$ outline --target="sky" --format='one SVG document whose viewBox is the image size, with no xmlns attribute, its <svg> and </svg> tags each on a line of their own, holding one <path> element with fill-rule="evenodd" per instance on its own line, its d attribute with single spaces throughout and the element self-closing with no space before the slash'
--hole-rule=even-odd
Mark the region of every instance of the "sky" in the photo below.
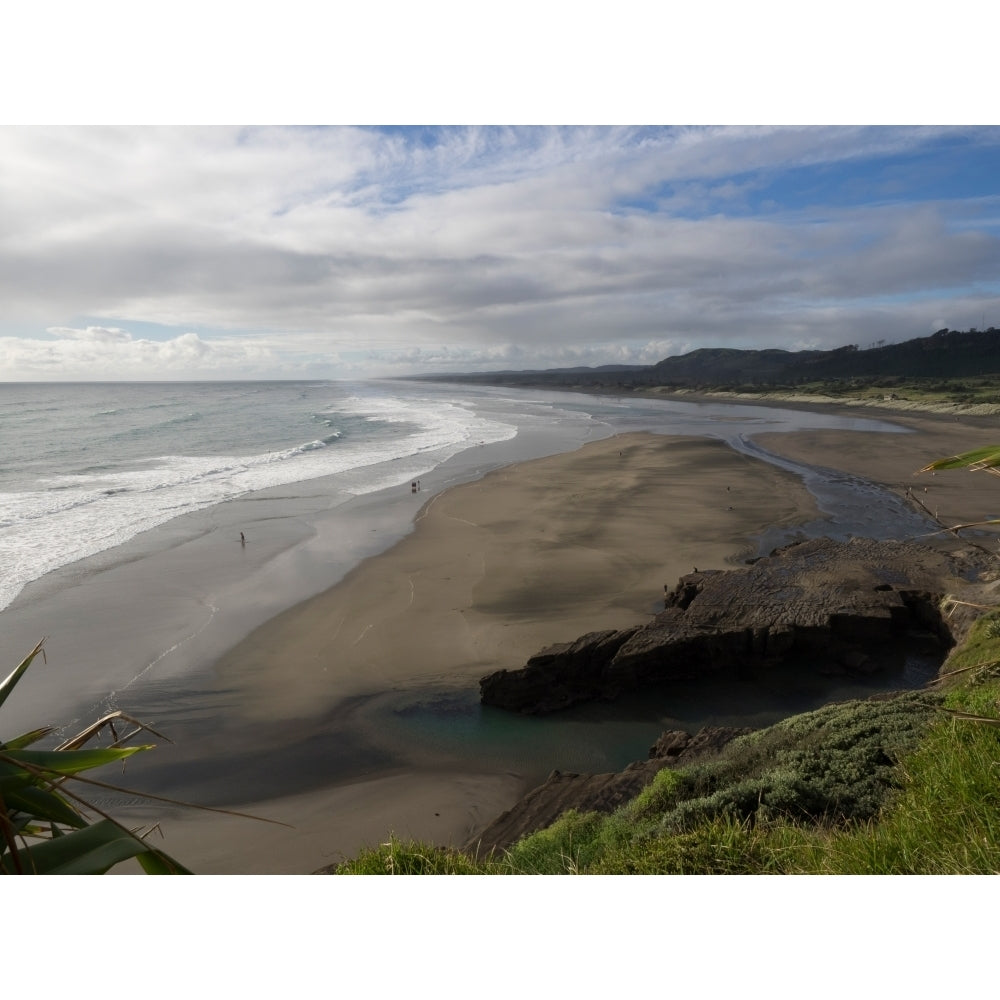
<svg viewBox="0 0 1000 1000">
<path fill-rule="evenodd" d="M 1000 127 L 407 127 L 39 126 L 0 129 L 0 380 L 283 378 L 347 378 L 436 372 L 651 363 L 701 347 L 812 349 L 900 341 L 947 328 L 1000 325 Z"/>
</svg>

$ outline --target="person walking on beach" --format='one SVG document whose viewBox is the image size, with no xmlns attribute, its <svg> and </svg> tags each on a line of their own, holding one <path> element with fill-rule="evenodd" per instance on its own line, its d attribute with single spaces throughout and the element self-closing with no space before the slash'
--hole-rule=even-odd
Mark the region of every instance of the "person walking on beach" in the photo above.
<svg viewBox="0 0 1000 1000">
<path fill-rule="evenodd" d="M 245 546 L 246 542 L 245 537 L 243 530 L 240 533 L 241 546 Z"/>
</svg>

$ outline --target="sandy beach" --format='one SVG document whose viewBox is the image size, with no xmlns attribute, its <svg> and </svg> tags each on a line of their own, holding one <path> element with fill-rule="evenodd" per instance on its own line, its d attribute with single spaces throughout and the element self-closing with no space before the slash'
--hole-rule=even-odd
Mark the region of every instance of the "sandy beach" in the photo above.
<svg viewBox="0 0 1000 1000">
<path fill-rule="evenodd" d="M 362 773 L 338 785 L 239 807 L 293 825 L 295 829 L 189 812 L 166 817 L 166 847 L 200 872 L 310 872 L 393 834 L 459 845 L 515 800 L 538 775 L 495 768 L 471 755 L 465 761 L 417 744 L 401 747 L 400 734 L 386 730 L 387 712 L 370 710 L 379 698 L 457 690 L 478 691 L 478 678 L 494 669 L 519 666 L 540 648 L 600 628 L 618 628 L 644 621 L 661 607 L 663 588 L 694 568 L 725 568 L 755 552 L 755 537 L 774 524 L 794 525 L 816 518 L 816 505 L 798 477 L 707 439 L 627 434 L 588 444 L 577 451 L 506 467 L 432 498 L 419 512 L 414 532 L 383 553 L 364 562 L 335 587 L 271 619 L 225 655 L 216 666 L 217 681 L 252 726 L 286 722 L 290 739 L 308 740 L 336 718 L 353 733 Z M 818 431 L 760 435 L 757 441 L 775 454 L 864 476 L 924 505 L 948 524 L 975 520 L 1000 507 L 992 477 L 962 472 L 914 475 L 927 461 L 994 440 L 990 425 L 908 414 L 897 419 L 912 435 Z"/>
</svg>

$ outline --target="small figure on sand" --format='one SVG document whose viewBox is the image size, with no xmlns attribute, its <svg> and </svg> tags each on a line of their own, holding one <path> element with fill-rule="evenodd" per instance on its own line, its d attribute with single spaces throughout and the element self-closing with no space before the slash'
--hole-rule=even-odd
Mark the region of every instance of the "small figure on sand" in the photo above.
<svg viewBox="0 0 1000 1000">
<path fill-rule="evenodd" d="M 240 532 L 240 536 L 241 546 L 245 547 L 246 541 L 245 536 L 243 531 Z"/>
</svg>

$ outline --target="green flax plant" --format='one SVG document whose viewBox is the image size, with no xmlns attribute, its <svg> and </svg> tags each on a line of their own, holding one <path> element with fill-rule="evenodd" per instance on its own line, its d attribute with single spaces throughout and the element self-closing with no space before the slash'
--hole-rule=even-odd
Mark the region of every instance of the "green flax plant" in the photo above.
<svg viewBox="0 0 1000 1000">
<path fill-rule="evenodd" d="M 186 868 L 105 813 L 76 790 L 80 787 L 124 790 L 84 776 L 84 772 L 122 761 L 137 753 L 153 748 L 150 744 L 124 745 L 141 732 L 155 731 L 118 711 L 104 718 L 50 751 L 32 748 L 53 731 L 51 727 L 36 729 L 0 742 L 0 874 L 103 874 L 118 863 L 134 858 L 148 874 L 191 874 Z M 38 654 L 44 654 L 41 641 L 0 685 L 0 708 Z M 111 734 L 111 746 L 97 747 L 87 745 L 104 734 Z M 118 726 L 130 729 L 119 737 Z"/>
<path fill-rule="evenodd" d="M 974 472 L 983 471 L 996 476 L 1000 476 L 1000 445 L 989 445 L 960 454 L 936 460 L 919 470 L 920 473 L 964 469 Z M 955 525 L 945 530 L 955 532 L 971 528 L 1000 524 L 1000 519 L 990 519 L 966 524 Z"/>
<path fill-rule="evenodd" d="M 1000 475 L 1000 445 L 991 445 L 953 456 L 937 460 L 922 468 L 920 472 L 958 469 L 965 468 L 971 471 L 985 471 L 994 475 Z"/>
<path fill-rule="evenodd" d="M 918 471 L 922 472 L 966 469 L 973 472 L 983 471 L 1000 477 L 1000 445 L 988 445 L 964 453 L 936 460 Z M 1000 639 L 1000 610 L 983 607 L 983 611 L 992 611 L 982 621 L 982 635 L 989 640 Z M 981 682 L 985 674 L 996 676 L 1000 662 L 994 656 L 991 660 L 975 664 L 977 676 L 972 677 L 974 683 Z M 994 726 L 1000 726 L 1000 719 L 993 715 L 978 715 L 954 710 L 954 715 L 958 718 L 979 722 Z M 954 526 L 948 530 L 955 532 L 962 529 L 1000 524 L 1000 519 L 993 519 Z M 974 667 L 964 667 L 968 671 Z"/>
</svg>

